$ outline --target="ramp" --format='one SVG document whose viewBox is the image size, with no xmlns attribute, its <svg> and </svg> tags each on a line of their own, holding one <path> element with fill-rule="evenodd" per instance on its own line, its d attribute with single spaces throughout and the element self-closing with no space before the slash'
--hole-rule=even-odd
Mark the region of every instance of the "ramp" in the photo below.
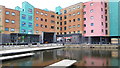
<svg viewBox="0 0 120 68">
<path fill-rule="evenodd" d="M 0 57 L 0 60 L 5 60 L 17 58 L 23 57 L 30 56 L 34 55 L 34 53 L 26 53 L 26 54 L 14 55 L 10 56 L 6 56 Z"/>
<path fill-rule="evenodd" d="M 55 67 L 60 68 L 65 68 L 70 66 L 76 62 L 78 61 L 74 60 L 64 59 L 66 60 L 63 60 L 59 62 L 53 64 L 46 67 L 44 68 L 57 68 Z"/>
</svg>

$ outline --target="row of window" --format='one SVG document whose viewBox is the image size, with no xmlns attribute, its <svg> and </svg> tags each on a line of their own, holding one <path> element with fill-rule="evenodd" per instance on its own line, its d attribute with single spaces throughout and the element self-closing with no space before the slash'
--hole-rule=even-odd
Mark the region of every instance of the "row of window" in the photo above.
<svg viewBox="0 0 120 68">
<path fill-rule="evenodd" d="M 9 19 L 6 19 L 5 22 L 7 23 L 11 22 L 10 21 Z M 12 25 L 13 24 L 15 23 L 15 20 L 11 20 Z"/>
<path fill-rule="evenodd" d="M 11 13 L 8 11 L 5 12 L 7 16 L 8 15 Z M 15 12 L 12 12 L 11 15 L 14 16 L 15 16 Z"/>
<path fill-rule="evenodd" d="M 69 20 L 69 22 L 76 22 L 76 19 L 72 19 L 74 20 Z M 78 18 L 77 17 L 77 21 L 80 21 L 82 19 Z M 67 21 L 64 21 L 64 25 L 68 24 L 67 23 Z M 56 23 L 62 25 L 62 22 L 58 22 Z"/>
<path fill-rule="evenodd" d="M 72 11 L 70 10 L 74 10 L 81 7 L 80 6 L 79 4 L 78 6 L 71 8 L 70 7 L 68 11 L 66 10 L 64 10 L 64 14 L 67 14 L 65 13 Z"/>
<path fill-rule="evenodd" d="M 13 32 L 16 30 L 13 28 L 9 28 L 5 27 L 5 31 L 9 31 L 9 29 L 12 33 Z"/>
<path fill-rule="evenodd" d="M 36 24 L 36 27 L 40 27 L 39 26 L 43 28 L 43 27 L 48 28 L 48 27 L 49 26 L 45 25 L 40 24 L 42 25 Z M 54 29 L 54 26 L 51 26 L 51 29 Z"/>
<path fill-rule="evenodd" d="M 94 30 L 91 30 L 91 33 L 94 33 Z M 86 31 L 84 31 L 84 34 L 86 34 Z M 101 31 L 104 32 L 103 28 Z M 106 29 L 106 33 L 107 35 L 107 31 Z"/>
<path fill-rule="evenodd" d="M 78 31 L 66 32 L 62 33 L 62 32 L 59 33 L 58 31 L 57 34 L 71 34 L 80 33 L 79 29 Z"/>
<path fill-rule="evenodd" d="M 27 31 L 26 29 L 22 29 L 21 31 L 22 33 L 26 33 Z M 28 35 L 29 34 L 32 34 L 33 31 L 32 30 L 28 30 Z"/>
<path fill-rule="evenodd" d="M 23 20 L 21 26 L 24 27 L 29 26 L 27 27 L 32 27 L 34 25 L 30 22 L 29 21 L 27 26 L 27 23 L 24 21 Z"/>
<path fill-rule="evenodd" d="M 26 19 L 26 15 L 24 14 L 22 14 L 22 19 Z M 33 19 L 32 16 L 29 15 L 28 18 L 28 20 L 32 20 Z"/>
</svg>

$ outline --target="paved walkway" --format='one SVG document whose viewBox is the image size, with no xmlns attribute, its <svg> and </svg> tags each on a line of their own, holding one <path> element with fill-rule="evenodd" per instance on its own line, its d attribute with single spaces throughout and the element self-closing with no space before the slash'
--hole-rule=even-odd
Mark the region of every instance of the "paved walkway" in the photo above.
<svg viewBox="0 0 120 68">
<path fill-rule="evenodd" d="M 17 50 L 15 49 L 20 49 L 33 48 L 37 48 L 44 47 L 48 47 L 61 46 L 63 44 L 42 44 L 38 45 L 8 45 L 0 46 L 0 51 L 7 50 L 15 50 L 13 49 Z"/>
</svg>

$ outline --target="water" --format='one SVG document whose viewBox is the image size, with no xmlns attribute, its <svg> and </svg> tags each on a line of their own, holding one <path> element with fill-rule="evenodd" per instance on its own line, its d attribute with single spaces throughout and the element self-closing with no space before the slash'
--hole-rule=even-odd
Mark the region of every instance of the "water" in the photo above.
<svg viewBox="0 0 120 68">
<path fill-rule="evenodd" d="M 82 66 L 119 66 L 120 68 L 120 62 L 119 64 L 120 58 L 119 53 L 120 55 L 120 50 L 114 49 L 116 50 L 96 50 L 88 49 L 72 48 L 64 48 L 62 49 L 49 50 L 43 51 L 38 51 L 34 52 L 35 54 L 34 56 L 30 57 L 29 57 L 18 59 L 6 61 L 5 60 L 2 64 L 2 66 L 11 66 L 9 67 L 14 66 L 44 66 L 44 67 L 59 61 L 64 59 L 68 59 L 77 60 L 77 61 L 78 62 L 73 65 L 77 67 Z"/>
</svg>

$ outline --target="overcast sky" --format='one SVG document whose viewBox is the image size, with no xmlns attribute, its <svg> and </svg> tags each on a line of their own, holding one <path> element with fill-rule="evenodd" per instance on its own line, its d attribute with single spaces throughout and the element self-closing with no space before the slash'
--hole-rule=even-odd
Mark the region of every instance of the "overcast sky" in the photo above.
<svg viewBox="0 0 120 68">
<path fill-rule="evenodd" d="M 0 5 L 3 5 L 7 7 L 8 8 L 12 8 L 13 9 L 17 6 L 23 7 L 22 6 L 22 2 L 26 1 L 33 5 L 35 8 L 39 8 L 42 9 L 46 8 L 50 10 L 55 11 L 55 7 L 60 6 L 63 8 L 64 8 L 77 3 L 82 2 L 91 1 L 89 0 L 0 0 Z"/>
</svg>

